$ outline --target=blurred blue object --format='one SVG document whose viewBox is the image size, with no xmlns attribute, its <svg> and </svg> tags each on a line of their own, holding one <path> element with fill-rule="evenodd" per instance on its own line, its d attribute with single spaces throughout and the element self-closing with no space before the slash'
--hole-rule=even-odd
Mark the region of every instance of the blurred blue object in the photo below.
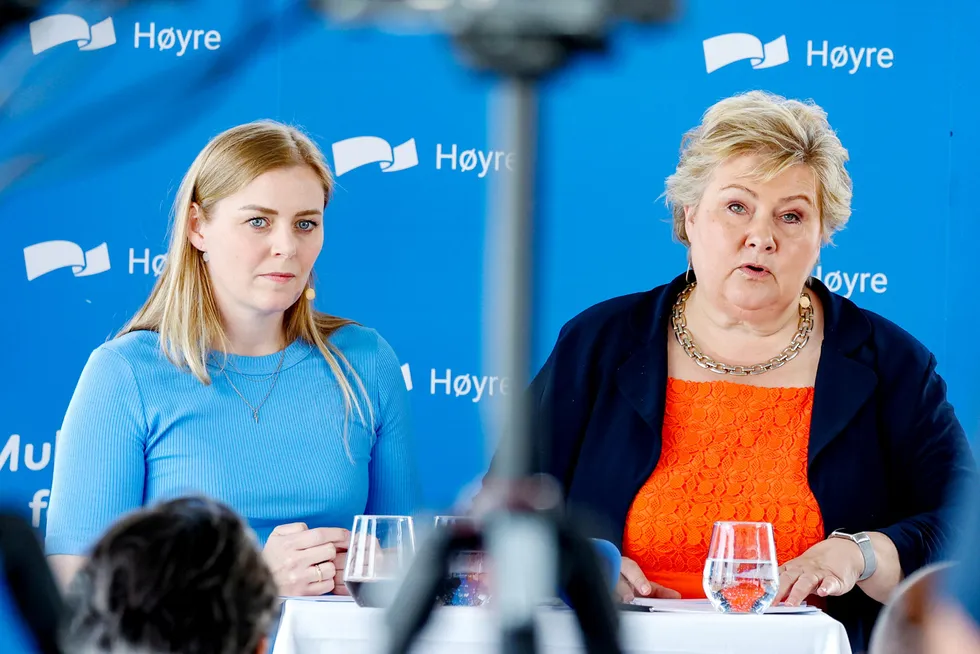
<svg viewBox="0 0 980 654">
<path fill-rule="evenodd" d="M 958 520 L 959 535 L 952 545 L 951 559 L 960 563 L 954 574 L 945 575 L 942 592 L 959 605 L 972 620 L 976 626 L 980 629 L 980 587 L 977 582 L 980 578 L 980 559 L 977 554 L 980 543 L 980 477 L 973 475 L 970 480 L 960 491 L 960 502 L 957 510 L 959 515 Z"/>
<path fill-rule="evenodd" d="M 619 550 L 614 544 L 608 541 L 600 539 L 590 539 L 598 556 L 600 567 L 607 584 L 610 594 L 614 591 L 619 578 L 622 558 Z M 559 597 L 567 606 L 573 606 L 564 589 L 560 589 Z"/>
<path fill-rule="evenodd" d="M 615 545 L 609 541 L 598 539 L 593 539 L 593 543 L 600 558 L 600 564 L 606 576 L 610 592 L 614 591 L 620 574 L 622 558 L 621 553 Z"/>
</svg>

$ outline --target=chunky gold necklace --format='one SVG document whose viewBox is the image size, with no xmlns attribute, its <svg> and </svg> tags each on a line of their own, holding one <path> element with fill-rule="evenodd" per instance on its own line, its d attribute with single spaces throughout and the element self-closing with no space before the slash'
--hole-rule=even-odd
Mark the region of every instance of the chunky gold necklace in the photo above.
<svg viewBox="0 0 980 654">
<path fill-rule="evenodd" d="M 806 293 L 802 293 L 799 302 L 799 324 L 798 329 L 791 342 L 779 355 L 770 359 L 766 362 L 749 366 L 735 366 L 715 361 L 703 353 L 694 341 L 687 327 L 685 315 L 685 305 L 697 283 L 693 281 L 679 293 L 672 310 L 672 325 L 677 340 L 688 356 L 699 366 L 716 373 L 738 376 L 759 375 L 781 367 L 796 357 L 808 343 L 813 327 L 813 311 L 811 297 Z"/>
</svg>

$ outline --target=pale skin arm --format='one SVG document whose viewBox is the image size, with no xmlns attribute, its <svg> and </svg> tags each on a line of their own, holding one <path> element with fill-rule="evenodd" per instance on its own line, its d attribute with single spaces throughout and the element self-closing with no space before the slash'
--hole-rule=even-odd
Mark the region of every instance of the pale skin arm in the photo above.
<svg viewBox="0 0 980 654">
<path fill-rule="evenodd" d="M 835 538 L 822 541 L 812 547 L 799 557 L 783 565 L 780 580 L 780 588 L 774 602 L 784 601 L 790 605 L 798 605 L 813 593 L 821 597 L 844 595 L 857 585 L 868 596 L 883 604 L 887 602 L 895 588 L 904 578 L 897 549 L 889 537 L 877 532 L 868 532 L 877 560 L 876 572 L 864 582 L 856 583 L 864 567 L 864 560 L 858 545 L 846 539 Z"/>
<path fill-rule="evenodd" d="M 338 552 L 338 547 L 345 548 L 350 538 L 350 532 L 345 529 L 320 528 L 310 530 L 303 522 L 277 526 L 262 552 L 274 574 L 281 591 L 290 595 L 319 595 L 333 591 L 339 594 L 348 594 L 343 582 L 343 568 L 346 561 L 346 552 Z M 50 555 L 47 559 L 59 588 L 64 592 L 80 569 L 86 564 L 87 557 L 75 555 Z M 320 574 L 324 579 L 317 581 L 313 566 L 317 562 L 321 565 Z"/>
<path fill-rule="evenodd" d="M 665 599 L 681 599 L 680 593 L 648 580 L 639 565 L 630 558 L 622 557 L 621 572 L 616 588 L 616 594 L 621 602 L 630 603 L 637 596 Z"/>
<path fill-rule="evenodd" d="M 877 560 L 877 565 L 875 573 L 865 581 L 856 584 L 866 595 L 883 604 L 886 604 L 894 590 L 901 582 L 905 576 L 901 568 L 898 551 L 889 537 L 877 532 L 868 532 Z M 857 550 L 860 557 L 860 550 L 857 544 L 849 543 Z M 859 565 L 863 570 L 863 556 Z"/>
<path fill-rule="evenodd" d="M 87 557 L 74 555 L 54 555 L 47 557 L 47 559 L 59 588 L 64 591 L 77 573 L 87 561 Z"/>
</svg>

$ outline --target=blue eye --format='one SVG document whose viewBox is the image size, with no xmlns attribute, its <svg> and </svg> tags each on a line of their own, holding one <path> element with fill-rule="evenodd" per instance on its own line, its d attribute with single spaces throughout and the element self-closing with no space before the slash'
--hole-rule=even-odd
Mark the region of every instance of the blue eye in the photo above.
<svg viewBox="0 0 980 654">
<path fill-rule="evenodd" d="M 313 231 L 319 224 L 318 222 L 310 220 L 301 220 L 297 222 L 297 226 L 300 230 L 305 231 Z"/>
<path fill-rule="evenodd" d="M 734 213 L 739 215 L 743 215 L 746 211 L 745 207 L 740 203 L 735 202 L 728 205 L 728 209 Z"/>
<path fill-rule="evenodd" d="M 264 227 L 268 221 L 263 217 L 256 217 L 249 219 L 248 223 L 252 226 L 258 228 Z"/>
<path fill-rule="evenodd" d="M 801 222 L 802 218 L 798 214 L 794 213 L 787 213 L 780 217 L 786 222 L 792 224 Z M 789 218 L 789 220 L 785 219 Z"/>
</svg>

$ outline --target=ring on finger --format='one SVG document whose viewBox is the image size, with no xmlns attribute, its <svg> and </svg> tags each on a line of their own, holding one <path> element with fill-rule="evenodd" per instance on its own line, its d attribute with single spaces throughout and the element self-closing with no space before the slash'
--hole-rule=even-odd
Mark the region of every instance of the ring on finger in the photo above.
<svg viewBox="0 0 980 654">
<path fill-rule="evenodd" d="M 320 567 L 320 563 L 318 563 L 313 566 L 316 572 L 317 576 L 317 583 L 319 583 L 323 581 L 323 575 L 322 571 Z"/>
</svg>

